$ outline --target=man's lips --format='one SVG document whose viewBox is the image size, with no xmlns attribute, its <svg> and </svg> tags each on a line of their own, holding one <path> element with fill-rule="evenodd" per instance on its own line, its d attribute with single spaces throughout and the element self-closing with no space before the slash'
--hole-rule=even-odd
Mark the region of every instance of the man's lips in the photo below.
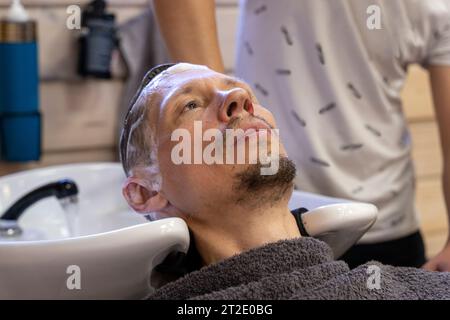
<svg viewBox="0 0 450 320">
<path fill-rule="evenodd" d="M 272 126 L 263 118 L 255 116 L 253 116 L 248 118 L 242 119 L 236 123 L 237 124 L 230 127 L 228 128 L 233 129 L 240 129 L 245 131 L 249 129 L 254 129 L 252 130 L 258 131 L 262 129 L 268 130 L 272 130 Z"/>
<path fill-rule="evenodd" d="M 272 128 L 263 121 L 258 119 L 256 119 L 246 123 L 241 124 L 239 127 L 235 128 L 237 129 L 241 129 L 244 131 L 250 130 L 252 129 L 255 131 L 265 130 L 270 131 L 271 129 Z"/>
</svg>

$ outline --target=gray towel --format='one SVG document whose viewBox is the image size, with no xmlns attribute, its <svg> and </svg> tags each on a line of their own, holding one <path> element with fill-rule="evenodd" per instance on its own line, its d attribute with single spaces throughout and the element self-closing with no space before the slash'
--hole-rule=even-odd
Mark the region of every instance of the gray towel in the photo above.
<svg viewBox="0 0 450 320">
<path fill-rule="evenodd" d="M 331 248 L 324 242 L 308 237 L 267 244 L 190 273 L 164 286 L 151 295 L 150 299 L 253 299 L 450 299 L 450 273 L 428 272 L 420 269 L 395 267 L 383 265 L 377 262 L 370 262 L 351 270 L 344 261 L 333 261 Z M 373 282 L 374 278 L 380 279 L 379 286 Z M 379 277 L 374 276 L 378 266 Z"/>
</svg>

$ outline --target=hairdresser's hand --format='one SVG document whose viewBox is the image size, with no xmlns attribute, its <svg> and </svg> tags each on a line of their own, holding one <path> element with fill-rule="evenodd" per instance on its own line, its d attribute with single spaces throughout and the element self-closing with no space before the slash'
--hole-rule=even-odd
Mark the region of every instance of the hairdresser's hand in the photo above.
<svg viewBox="0 0 450 320">
<path fill-rule="evenodd" d="M 440 271 L 438 272 L 450 271 L 450 241 L 449 241 L 442 251 L 434 257 L 427 262 L 422 268 L 431 271 Z"/>
</svg>

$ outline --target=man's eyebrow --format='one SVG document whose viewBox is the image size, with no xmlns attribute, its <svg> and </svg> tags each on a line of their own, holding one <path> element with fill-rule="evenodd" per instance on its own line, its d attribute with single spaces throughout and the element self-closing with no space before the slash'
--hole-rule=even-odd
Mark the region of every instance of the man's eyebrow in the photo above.
<svg viewBox="0 0 450 320">
<path fill-rule="evenodd" d="M 179 96 L 189 94 L 194 90 L 194 85 L 191 83 L 189 83 L 176 90 L 173 95 L 175 96 Z M 223 85 L 230 87 L 230 86 L 239 87 L 245 84 L 241 81 L 237 80 L 233 78 L 223 78 L 222 81 Z"/>
<path fill-rule="evenodd" d="M 175 90 L 171 95 L 170 100 L 181 96 L 190 94 L 194 91 L 195 87 L 193 83 L 189 83 Z M 251 93 L 250 89 L 246 83 L 238 79 L 228 77 L 226 78 L 222 78 L 221 80 L 223 85 L 229 87 L 243 87 L 250 91 Z"/>
<path fill-rule="evenodd" d="M 180 91 L 176 94 L 178 94 L 182 95 L 189 94 L 193 91 L 193 89 L 192 85 L 187 85 L 189 86 L 182 87 Z"/>
<path fill-rule="evenodd" d="M 223 78 L 222 82 L 223 82 L 224 85 L 229 86 L 242 86 L 244 84 L 243 82 L 233 78 Z"/>
<path fill-rule="evenodd" d="M 177 89 L 172 93 L 170 98 L 168 99 L 171 100 L 181 96 L 190 94 L 194 90 L 194 86 L 191 84 L 185 84 L 185 85 Z"/>
</svg>

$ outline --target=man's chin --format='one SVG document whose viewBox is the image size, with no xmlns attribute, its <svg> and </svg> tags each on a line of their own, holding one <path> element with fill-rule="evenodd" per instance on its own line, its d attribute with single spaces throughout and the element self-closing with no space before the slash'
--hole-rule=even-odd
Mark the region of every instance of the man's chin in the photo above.
<svg viewBox="0 0 450 320">
<path fill-rule="evenodd" d="M 266 201 L 274 202 L 278 201 L 284 197 L 288 191 L 290 193 L 293 186 L 293 182 L 296 172 L 295 164 L 290 159 L 285 156 L 279 158 L 278 169 L 274 174 L 262 174 L 263 169 L 268 166 L 258 162 L 257 164 L 247 165 L 243 165 L 243 168 L 239 172 L 235 174 L 233 188 L 237 197 L 236 201 L 240 203 L 251 202 L 252 199 L 258 200 L 259 205 Z"/>
</svg>

